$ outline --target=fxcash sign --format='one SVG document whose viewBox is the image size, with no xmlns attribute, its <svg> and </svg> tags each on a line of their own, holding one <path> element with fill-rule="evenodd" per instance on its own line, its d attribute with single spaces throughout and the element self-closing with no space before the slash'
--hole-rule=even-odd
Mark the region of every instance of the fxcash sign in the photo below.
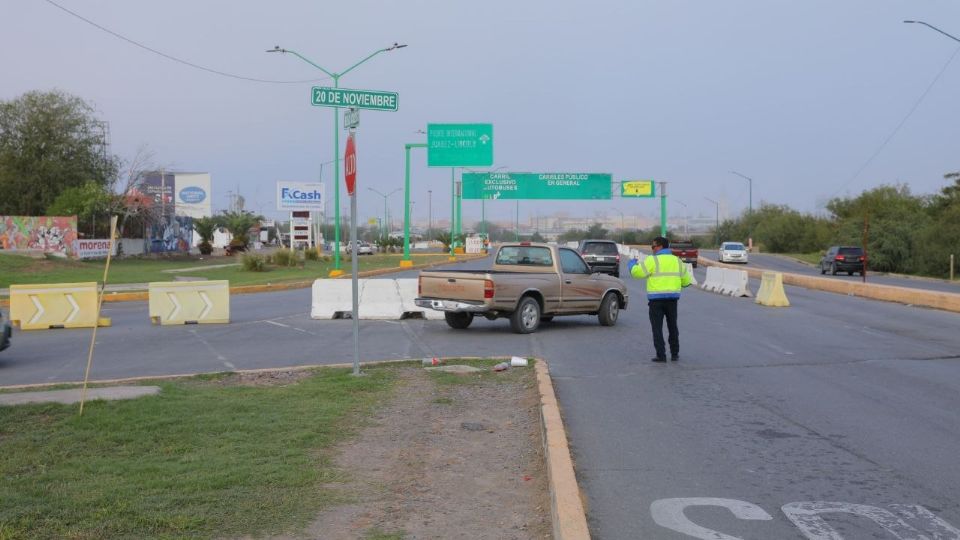
<svg viewBox="0 0 960 540">
<path fill-rule="evenodd" d="M 319 190 L 305 191 L 301 191 L 300 189 L 283 187 L 281 190 L 281 198 L 283 202 L 289 202 L 294 203 L 307 202 L 322 201 L 322 194 Z"/>
</svg>

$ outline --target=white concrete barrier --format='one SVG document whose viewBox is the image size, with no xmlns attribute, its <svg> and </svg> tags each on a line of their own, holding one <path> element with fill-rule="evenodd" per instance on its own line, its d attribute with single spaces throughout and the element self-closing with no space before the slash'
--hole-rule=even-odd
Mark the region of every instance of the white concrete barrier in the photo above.
<svg viewBox="0 0 960 540">
<path fill-rule="evenodd" d="M 386 320 L 399 320 L 402 316 L 400 293 L 395 279 L 365 279 L 359 281 L 359 304 L 358 313 L 361 320 L 377 319 Z"/>
<path fill-rule="evenodd" d="M 326 279 L 316 279 L 312 287 L 312 295 L 311 318 L 316 319 L 327 319 L 342 318 L 345 313 L 349 315 L 352 311 L 352 289 L 350 280 Z"/>
<path fill-rule="evenodd" d="M 427 308 L 420 307 L 415 304 L 415 300 L 418 295 L 418 279 L 414 278 L 406 279 L 395 279 L 399 293 L 401 302 L 401 310 L 405 317 L 419 312 L 424 319 L 433 320 L 443 320 L 445 317 L 443 312 Z"/>
<path fill-rule="evenodd" d="M 719 292 L 722 294 L 739 297 L 751 297 L 752 295 L 748 288 L 748 275 L 746 271 L 726 268 L 723 268 L 721 272 L 722 278 L 721 284 Z"/>
<path fill-rule="evenodd" d="M 717 292 L 722 283 L 722 275 L 721 268 L 711 266 L 707 268 L 706 277 L 701 287 L 704 290 L 712 292 Z"/>
<path fill-rule="evenodd" d="M 686 271 L 687 273 L 690 277 L 691 282 L 689 283 L 693 286 L 697 286 L 698 282 L 695 276 L 692 265 L 691 263 L 686 263 Z"/>
</svg>

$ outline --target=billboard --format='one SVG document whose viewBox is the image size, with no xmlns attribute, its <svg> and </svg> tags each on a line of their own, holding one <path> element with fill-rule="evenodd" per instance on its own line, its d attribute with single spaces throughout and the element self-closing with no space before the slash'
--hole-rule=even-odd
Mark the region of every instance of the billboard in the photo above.
<svg viewBox="0 0 960 540">
<path fill-rule="evenodd" d="M 324 191 L 322 183 L 303 183 L 297 182 L 277 181 L 277 209 L 282 211 L 300 210 L 323 211 L 323 196 Z"/>
<path fill-rule="evenodd" d="M 175 193 L 174 202 L 176 215 L 194 218 L 212 217 L 212 203 L 211 182 L 210 173 L 175 173 Z"/>
<path fill-rule="evenodd" d="M 38 250 L 48 253 L 68 255 L 73 255 L 73 244 L 77 239 L 77 216 L 0 216 L 0 247 L 6 250 Z"/>
<path fill-rule="evenodd" d="M 165 213 L 171 211 L 174 203 L 175 174 L 154 172 L 145 174 L 138 187 L 140 192 L 149 198 L 156 205 L 165 209 Z"/>
<path fill-rule="evenodd" d="M 178 216 L 168 215 L 158 222 L 151 224 L 148 231 L 149 235 L 147 242 L 149 253 L 189 252 L 192 245 L 193 235 L 193 218 L 185 216 Z"/>
</svg>

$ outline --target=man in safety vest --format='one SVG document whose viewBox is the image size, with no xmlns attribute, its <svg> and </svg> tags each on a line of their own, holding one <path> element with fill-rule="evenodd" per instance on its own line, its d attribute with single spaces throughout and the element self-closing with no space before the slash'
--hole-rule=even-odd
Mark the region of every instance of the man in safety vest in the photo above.
<svg viewBox="0 0 960 540">
<path fill-rule="evenodd" d="M 652 243 L 653 256 L 647 256 L 641 265 L 636 259 L 631 259 L 627 265 L 632 278 L 647 280 L 646 286 L 649 310 L 649 317 L 652 329 L 656 356 L 650 360 L 657 362 L 666 362 L 666 357 L 662 328 L 664 316 L 666 317 L 669 336 L 669 344 L 672 361 L 679 361 L 679 332 L 677 324 L 678 304 L 682 289 L 691 284 L 691 278 L 684 263 L 670 251 L 668 238 L 656 237 Z"/>
</svg>

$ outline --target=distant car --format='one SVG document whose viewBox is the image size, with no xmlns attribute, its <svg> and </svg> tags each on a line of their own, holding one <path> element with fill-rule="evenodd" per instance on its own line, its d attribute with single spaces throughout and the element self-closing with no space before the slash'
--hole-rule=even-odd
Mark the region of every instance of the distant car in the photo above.
<svg viewBox="0 0 960 540">
<path fill-rule="evenodd" d="M 12 333 L 12 329 L 9 321 L 4 319 L 2 311 L 0 311 L 0 351 L 6 349 L 10 346 Z"/>
<path fill-rule="evenodd" d="M 577 250 L 593 272 L 597 272 L 609 274 L 619 278 L 620 274 L 620 264 L 621 258 L 616 242 L 609 240 L 581 240 Z"/>
<path fill-rule="evenodd" d="M 724 242 L 720 244 L 719 253 L 719 261 L 723 263 L 739 263 L 748 264 L 748 253 L 744 245 L 739 242 Z"/>
<path fill-rule="evenodd" d="M 372 245 L 366 242 L 359 242 L 357 249 L 357 255 L 374 255 L 375 251 Z M 353 244 L 352 242 L 348 242 L 346 246 L 346 252 L 351 254 Z"/>
<path fill-rule="evenodd" d="M 825 253 L 820 262 L 820 268 L 821 274 L 825 274 L 829 271 L 833 275 L 837 275 L 838 272 L 845 272 L 849 275 L 853 275 L 857 271 L 862 276 L 864 272 L 865 256 L 863 248 L 854 246 L 832 246 Z"/>
</svg>

